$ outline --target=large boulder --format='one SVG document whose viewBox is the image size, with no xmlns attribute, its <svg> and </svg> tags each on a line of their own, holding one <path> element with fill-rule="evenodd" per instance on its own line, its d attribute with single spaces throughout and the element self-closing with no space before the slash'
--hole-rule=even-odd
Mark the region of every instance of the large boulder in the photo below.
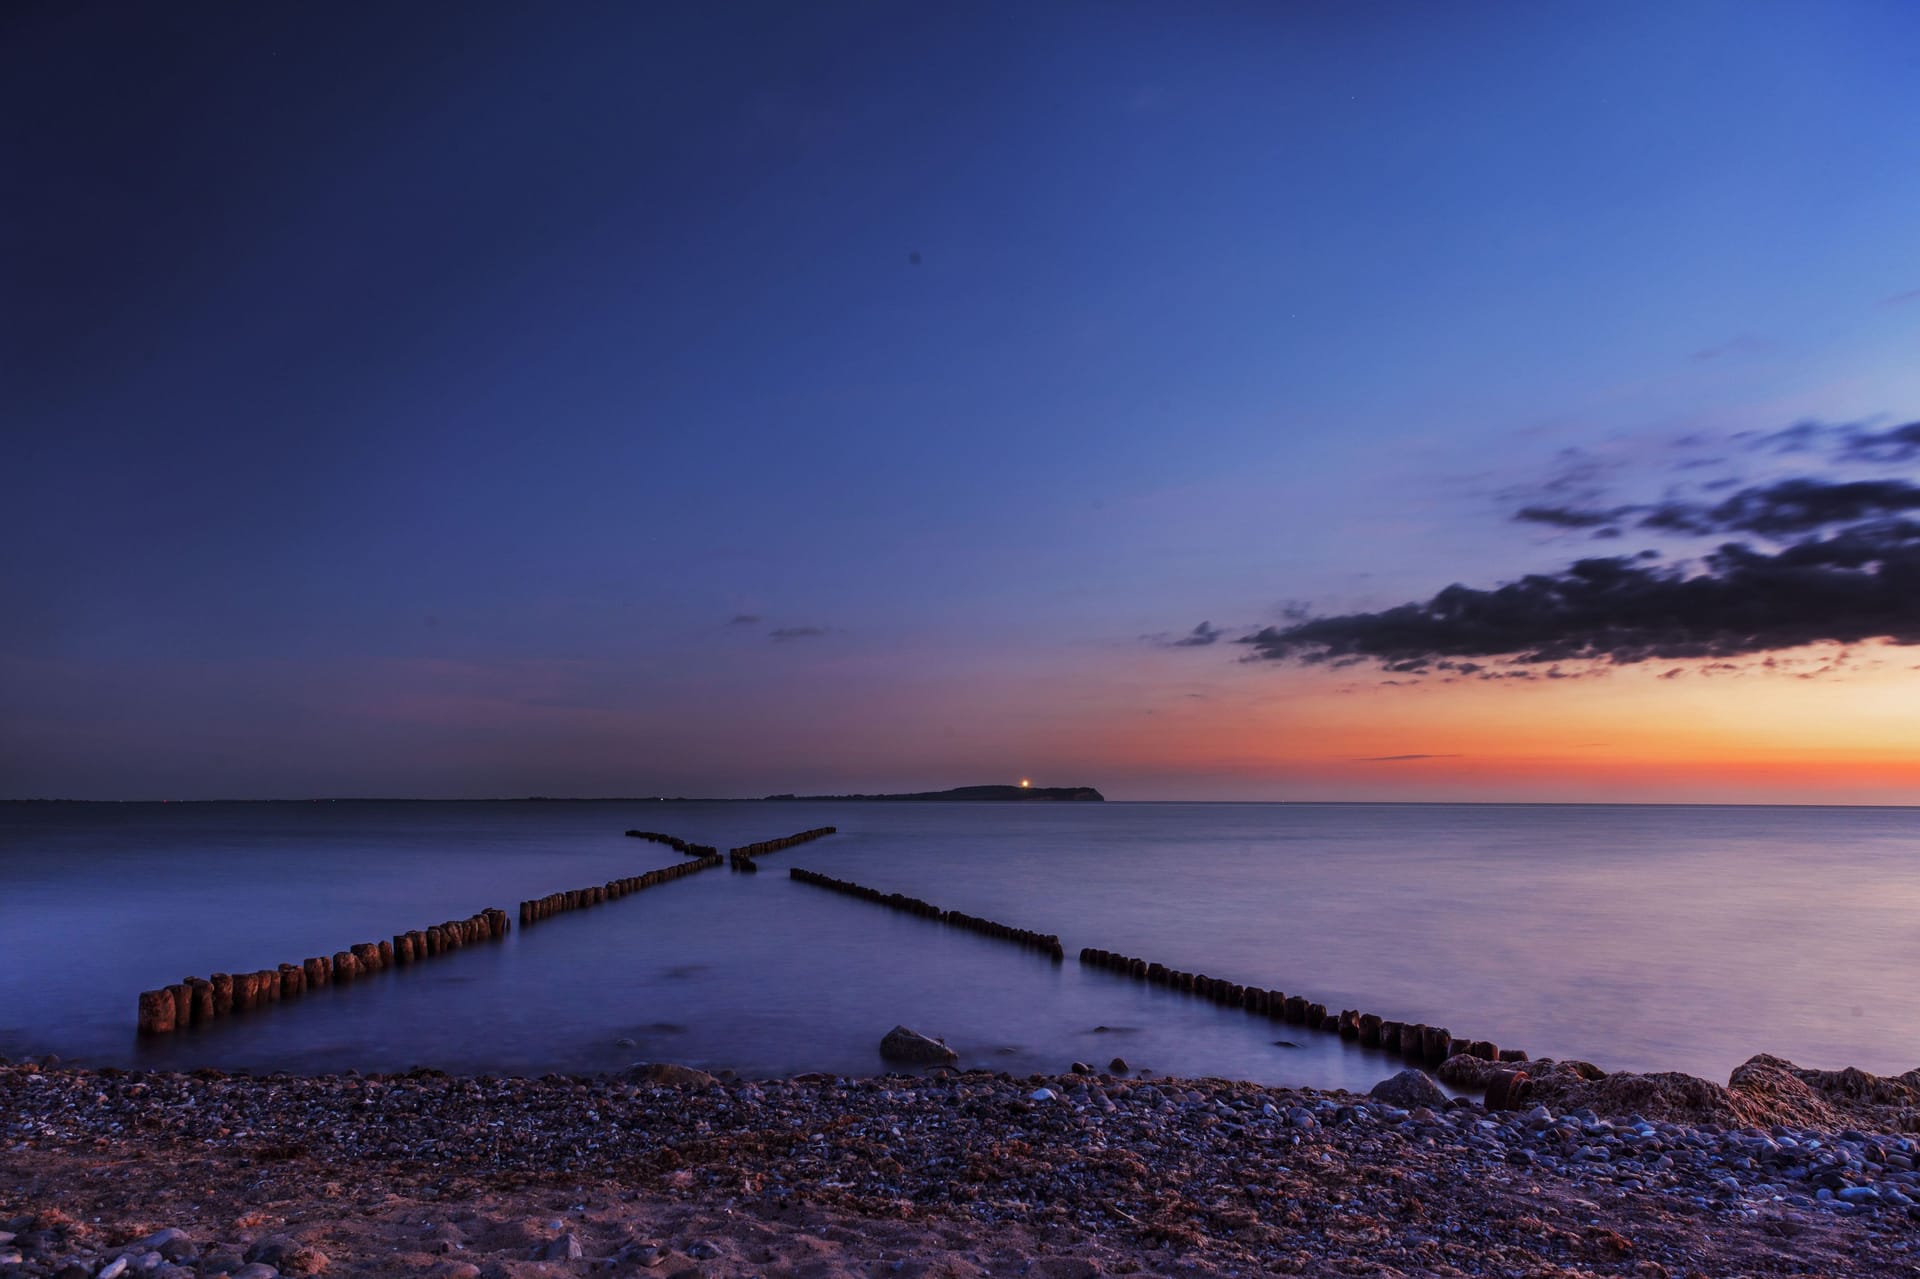
<svg viewBox="0 0 1920 1279">
<path fill-rule="evenodd" d="M 957 1061 L 957 1054 L 940 1040 L 928 1037 L 903 1026 L 897 1025 L 883 1037 L 879 1047 L 881 1056 L 888 1061 L 917 1065 L 951 1065 Z"/>
<path fill-rule="evenodd" d="M 720 1083 L 716 1077 L 706 1072 L 681 1065 L 666 1063 L 636 1063 L 623 1073 L 623 1078 L 629 1082 L 672 1087 L 710 1087 Z"/>
<path fill-rule="evenodd" d="M 1443 1089 L 1425 1072 L 1409 1068 L 1376 1084 L 1369 1092 L 1370 1097 L 1404 1109 L 1411 1110 L 1422 1106 L 1435 1107 L 1445 1104 L 1447 1098 Z"/>
</svg>

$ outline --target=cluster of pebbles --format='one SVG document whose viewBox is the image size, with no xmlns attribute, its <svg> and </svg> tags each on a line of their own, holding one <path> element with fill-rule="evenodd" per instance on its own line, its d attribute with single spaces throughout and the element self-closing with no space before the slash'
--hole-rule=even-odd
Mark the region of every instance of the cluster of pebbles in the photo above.
<svg viewBox="0 0 1920 1279">
<path fill-rule="evenodd" d="M 930 1075 L 701 1082 L 673 1088 L 626 1077 L 458 1078 L 441 1074 L 235 1077 L 47 1068 L 28 1063 L 0 1068 L 0 1160 L 71 1150 L 99 1160 L 131 1149 L 231 1162 L 262 1178 L 379 1177 L 455 1197 L 489 1186 L 596 1181 L 768 1215 L 805 1203 L 867 1221 L 958 1217 L 980 1230 L 1045 1226 L 1131 1249 L 1140 1269 L 1167 1273 L 1388 1272 L 1682 1274 L 1794 1272 L 1808 1266 L 1858 1273 L 1911 1273 L 1920 1258 L 1920 1145 L 1910 1135 L 1784 1125 L 1738 1128 L 1584 1109 L 1493 1111 L 1461 1098 L 1409 1106 L 1348 1093 L 1269 1088 L 1244 1083 L 937 1071 Z M 186 1259 L 147 1239 L 107 1246 L 96 1232 L 9 1228 L 0 1245 L 0 1275 L 94 1279 L 267 1279 L 326 1267 L 260 1238 L 234 1238 Z M 22 1210 L 0 1181 L 0 1217 Z"/>
</svg>

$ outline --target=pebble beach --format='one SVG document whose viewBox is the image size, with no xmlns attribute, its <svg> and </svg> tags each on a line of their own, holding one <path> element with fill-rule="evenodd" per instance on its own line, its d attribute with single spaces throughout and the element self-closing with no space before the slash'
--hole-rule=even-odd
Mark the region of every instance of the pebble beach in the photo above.
<svg viewBox="0 0 1920 1279">
<path fill-rule="evenodd" d="M 319 1076 L 128 1072 L 29 1061 L 0 1066 L 0 1275 L 89 1279 L 255 1279 L 315 1275 L 509 1279 L 532 1275 L 1085 1277 L 1094 1275 L 1415 1274 L 1531 1275 L 1912 1274 L 1920 1260 L 1920 1163 L 1915 1078 L 1807 1071 L 1760 1057 L 1730 1089 L 1684 1076 L 1610 1076 L 1579 1063 L 1534 1062 L 1539 1105 L 1503 1111 L 1441 1093 L 1418 1071 L 1385 1080 L 1373 1095 L 1092 1073 L 1042 1077 L 940 1069 L 925 1075 L 730 1080 L 671 1065 L 589 1077 Z"/>
</svg>

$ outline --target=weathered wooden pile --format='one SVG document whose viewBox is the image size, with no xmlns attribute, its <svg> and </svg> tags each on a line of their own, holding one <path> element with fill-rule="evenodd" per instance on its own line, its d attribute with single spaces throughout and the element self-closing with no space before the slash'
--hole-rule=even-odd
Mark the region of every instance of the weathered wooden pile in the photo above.
<svg viewBox="0 0 1920 1279">
<path fill-rule="evenodd" d="M 729 861 L 733 870 L 746 872 L 758 871 L 753 859 L 766 854 L 779 851 L 812 841 L 837 832 L 837 827 L 826 826 L 800 832 L 787 837 L 734 848 L 729 851 Z"/>
<path fill-rule="evenodd" d="M 1337 1034 L 1346 1039 L 1357 1040 L 1361 1046 L 1397 1053 L 1419 1065 L 1433 1066 L 1460 1054 L 1495 1062 L 1525 1062 L 1529 1054 L 1519 1049 L 1501 1049 L 1490 1041 L 1455 1038 L 1447 1028 L 1391 1020 L 1356 1010 L 1333 1011 L 1306 997 L 1179 970 L 1147 960 L 1090 947 L 1080 950 L 1080 962 L 1203 998 L 1219 1004 L 1241 1008 L 1274 1021 Z"/>
<path fill-rule="evenodd" d="M 695 857 L 717 856 L 718 847 L 693 843 L 668 834 L 630 829 L 624 832 L 627 837 L 637 838 L 666 845 L 688 856 Z"/>
<path fill-rule="evenodd" d="M 722 865 L 722 860 L 716 850 L 689 861 L 579 889 L 553 893 L 542 898 L 520 902 L 520 918 L 523 926 L 566 912 L 598 905 L 702 871 Z"/>
<path fill-rule="evenodd" d="M 188 977 L 178 984 L 142 992 L 138 997 L 137 1024 L 141 1035 L 163 1034 L 211 1022 L 302 996 L 308 990 L 333 984 L 345 984 L 397 965 L 409 964 L 446 954 L 472 943 L 505 938 L 511 925 L 505 910 L 490 908 L 473 916 L 395 935 L 390 942 L 358 943 L 331 956 L 309 957 L 299 964 L 283 963 L 272 969 L 237 974 L 213 973 L 210 978 Z"/>
<path fill-rule="evenodd" d="M 896 893 L 886 894 L 865 886 L 798 868 L 791 868 L 790 877 L 794 879 L 987 936 L 1046 953 L 1056 962 L 1064 961 L 1064 950 L 1057 935 L 1040 933 L 940 908 L 923 900 Z"/>
</svg>

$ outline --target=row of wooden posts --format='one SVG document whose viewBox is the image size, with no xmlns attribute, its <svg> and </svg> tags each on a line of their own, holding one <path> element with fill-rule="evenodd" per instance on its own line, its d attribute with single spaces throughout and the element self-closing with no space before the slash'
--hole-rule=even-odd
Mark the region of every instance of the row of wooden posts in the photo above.
<svg viewBox="0 0 1920 1279">
<path fill-rule="evenodd" d="M 1396 1021 L 1356 1010 L 1330 1011 L 1326 1005 L 1301 996 L 1175 969 L 1140 958 L 1090 947 L 1080 950 L 1081 963 L 1195 995 L 1226 1006 L 1242 1008 L 1275 1021 L 1340 1035 L 1368 1047 L 1398 1054 L 1419 1065 L 1435 1066 L 1459 1054 L 1497 1063 L 1525 1063 L 1529 1054 L 1519 1049 L 1502 1049 L 1490 1041 L 1457 1038 L 1445 1027 Z M 1501 1104 L 1516 1106 L 1525 1099 L 1528 1081 L 1524 1072 L 1512 1071 L 1494 1076 L 1495 1085 L 1489 1089 L 1489 1106 L 1494 1109 L 1496 1091 Z"/>
<path fill-rule="evenodd" d="M 802 844 L 837 833 L 837 827 L 826 826 L 800 832 L 790 836 L 734 848 L 729 851 L 729 860 L 733 870 L 745 872 L 756 872 L 755 858 Z"/>
<path fill-rule="evenodd" d="M 1065 952 L 1057 935 L 1040 933 L 953 911 L 944 910 L 923 900 L 896 893 L 884 894 L 872 888 L 798 868 L 791 868 L 791 878 L 997 939 L 1007 941 L 1048 954 L 1055 962 L 1063 962 Z"/>
<path fill-rule="evenodd" d="M 656 832 L 643 831 L 630 829 L 624 832 L 627 837 L 637 838 L 666 845 L 690 857 L 704 857 L 717 855 L 718 847 L 693 843 L 674 836 Z"/>
<path fill-rule="evenodd" d="M 478 942 L 505 938 L 511 924 L 505 911 L 493 907 L 473 916 L 395 935 L 391 942 L 359 943 L 331 956 L 309 957 L 299 964 L 283 963 L 276 968 L 236 974 L 214 973 L 210 978 L 188 977 L 182 983 L 143 992 L 138 997 L 137 1025 L 142 1035 L 166 1034 L 297 998 L 310 989 L 349 982 L 391 967 L 424 961 Z"/>
<path fill-rule="evenodd" d="M 522 925 L 526 926 L 555 915 L 612 901 L 722 864 L 717 851 L 710 851 L 697 859 L 579 889 L 553 893 L 541 898 L 520 902 L 519 912 Z"/>
</svg>

